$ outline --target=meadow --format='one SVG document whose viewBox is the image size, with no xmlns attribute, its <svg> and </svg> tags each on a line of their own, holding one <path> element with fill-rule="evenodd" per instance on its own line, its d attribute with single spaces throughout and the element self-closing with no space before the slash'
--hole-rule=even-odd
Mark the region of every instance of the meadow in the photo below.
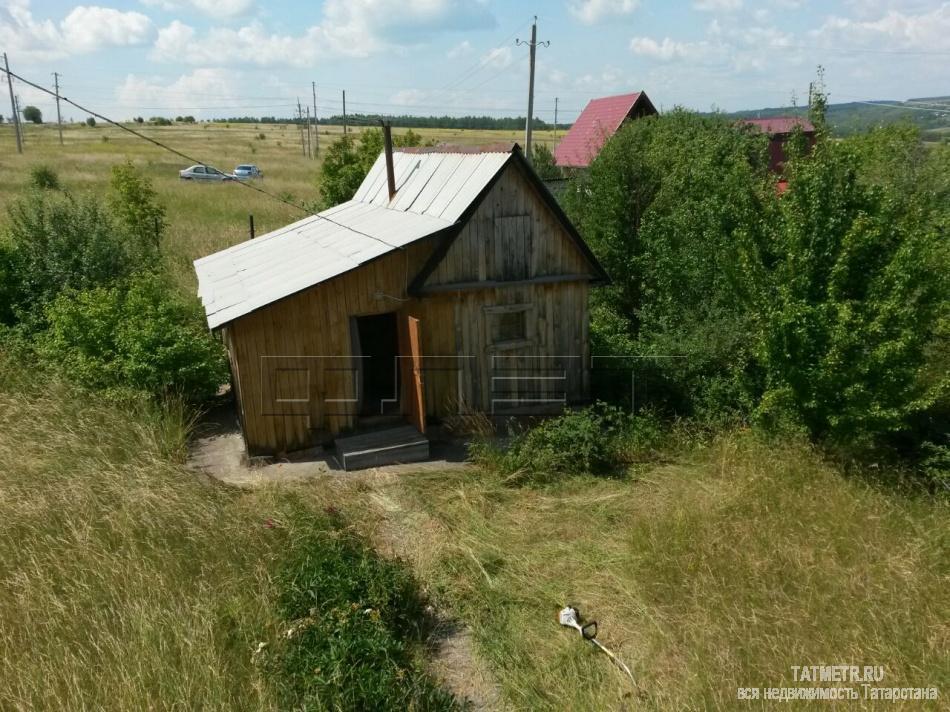
<svg viewBox="0 0 950 712">
<path fill-rule="evenodd" d="M 886 687 L 938 687 L 942 698 L 928 707 L 942 709 L 950 687 L 950 523 L 946 499 L 891 484 L 888 464 L 838 462 L 800 438 L 770 440 L 743 428 L 708 432 L 676 426 L 649 455 L 605 477 L 577 474 L 546 484 L 524 484 L 481 466 L 389 476 L 337 476 L 239 491 L 198 476 L 183 465 L 195 414 L 175 401 L 122 401 L 85 391 L 31 366 L 6 346 L 0 350 L 0 628 L 0 709 L 449 709 L 455 704 L 426 672 L 425 599 L 470 629 L 476 652 L 509 709 L 736 709 L 739 687 L 793 686 L 792 665 L 843 664 L 884 666 Z M 187 161 L 115 128 L 69 126 L 61 148 L 54 126 L 27 127 L 25 154 L 16 155 L 10 125 L 0 129 L 0 222 L 36 164 L 52 166 L 67 191 L 106 193 L 112 165 L 129 160 L 150 179 L 169 217 L 161 254 L 183 294 L 195 293 L 190 260 L 247 238 L 247 214 L 254 214 L 258 235 L 300 217 L 296 209 L 236 184 L 197 184 L 178 181 Z M 265 170 L 264 189 L 298 203 L 317 199 L 320 163 L 303 157 L 295 126 L 200 124 L 140 128 L 148 135 L 224 171 L 249 161 Z M 557 625 L 557 610 L 569 603 L 600 623 L 599 639 L 632 667 L 634 684 L 575 633 Z M 470 143 L 521 140 L 513 132 L 418 130 L 428 140 Z M 855 703 L 815 702 L 813 709 L 877 708 L 863 698 Z M 321 127 L 321 143 L 339 135 L 340 127 Z M 889 709 L 920 709 L 921 702 L 887 703 Z"/>
<path fill-rule="evenodd" d="M 178 179 L 178 171 L 192 164 L 183 158 L 113 126 L 99 124 L 94 129 L 77 123 L 64 127 L 64 146 L 60 146 L 55 125 L 25 125 L 25 151 L 17 155 L 12 124 L 0 124 L 0 172 L 4 177 L 0 200 L 0 213 L 28 182 L 30 166 L 41 164 L 53 167 L 68 190 L 102 192 L 108 187 L 110 166 L 130 160 L 151 181 L 162 203 L 168 207 L 168 226 L 163 251 L 183 289 L 193 294 L 196 282 L 190 261 L 249 238 L 249 215 L 253 215 L 257 236 L 304 217 L 305 213 L 276 199 L 234 183 L 199 184 Z M 300 129 L 286 124 L 203 123 L 174 125 L 169 127 L 129 124 L 129 127 L 184 154 L 228 173 L 239 163 L 254 163 L 264 171 L 264 180 L 253 184 L 298 206 L 313 203 L 319 198 L 320 155 L 315 160 L 302 155 Z M 512 141 L 523 142 L 523 133 L 491 130 L 413 129 L 427 141 L 480 145 Z M 343 126 L 319 126 L 321 150 L 343 135 Z M 553 132 L 536 132 L 536 141 L 553 143 Z M 358 132 L 361 127 L 349 127 L 350 132 Z"/>
</svg>

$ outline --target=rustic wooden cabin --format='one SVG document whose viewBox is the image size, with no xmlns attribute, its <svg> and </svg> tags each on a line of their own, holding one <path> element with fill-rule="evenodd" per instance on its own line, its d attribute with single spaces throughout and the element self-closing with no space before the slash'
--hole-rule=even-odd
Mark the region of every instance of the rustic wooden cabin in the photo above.
<svg viewBox="0 0 950 712">
<path fill-rule="evenodd" d="M 200 293 L 210 328 L 220 333 L 229 353 L 233 385 L 248 453 L 281 453 L 324 443 L 340 434 L 403 419 L 419 437 L 430 420 L 469 410 L 496 414 L 538 405 L 562 405 L 584 400 L 589 389 L 588 292 L 591 283 L 606 279 L 603 269 L 525 159 L 518 145 L 486 150 L 441 147 L 384 151 L 351 200 L 272 232 L 195 261 Z"/>
</svg>

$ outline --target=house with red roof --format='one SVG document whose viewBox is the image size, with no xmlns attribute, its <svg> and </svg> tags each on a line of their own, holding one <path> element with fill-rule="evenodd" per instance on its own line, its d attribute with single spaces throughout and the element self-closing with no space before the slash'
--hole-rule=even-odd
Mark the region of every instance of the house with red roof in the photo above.
<svg viewBox="0 0 950 712">
<path fill-rule="evenodd" d="M 799 117 L 771 117 L 773 118 L 745 119 L 740 123 L 752 126 L 769 136 L 769 169 L 777 174 L 782 172 L 787 157 L 785 146 L 794 131 L 800 128 L 808 140 L 809 148 L 815 144 L 815 129 L 809 120 Z"/>
<path fill-rule="evenodd" d="M 658 114 L 656 109 L 644 91 L 591 100 L 554 151 L 554 158 L 557 166 L 563 168 L 586 168 L 599 153 L 606 141 L 617 132 L 625 121 Z"/>
</svg>

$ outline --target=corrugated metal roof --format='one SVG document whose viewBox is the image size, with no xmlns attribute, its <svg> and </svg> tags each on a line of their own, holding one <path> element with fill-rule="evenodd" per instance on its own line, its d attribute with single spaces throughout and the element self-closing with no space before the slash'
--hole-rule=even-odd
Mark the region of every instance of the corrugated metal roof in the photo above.
<svg viewBox="0 0 950 712">
<path fill-rule="evenodd" d="M 454 153 L 443 150 L 430 152 L 394 152 L 394 166 L 397 194 L 389 201 L 384 155 L 380 155 L 352 200 L 274 231 L 194 261 L 199 283 L 198 293 L 206 311 L 209 327 L 216 328 L 266 305 L 344 273 L 382 255 L 455 224 L 511 156 L 510 152 Z"/>
<path fill-rule="evenodd" d="M 556 165 L 564 167 L 587 167 L 597 155 L 604 144 L 619 128 L 624 120 L 630 114 L 643 92 L 634 93 L 595 99 L 590 102 L 555 149 L 554 154 Z"/>
<path fill-rule="evenodd" d="M 752 119 L 743 119 L 742 123 L 748 124 L 757 128 L 764 133 L 770 135 L 785 134 L 792 133 L 796 128 L 800 126 L 804 132 L 815 132 L 814 126 L 807 119 L 799 117 L 770 117 L 772 118 Z"/>
</svg>

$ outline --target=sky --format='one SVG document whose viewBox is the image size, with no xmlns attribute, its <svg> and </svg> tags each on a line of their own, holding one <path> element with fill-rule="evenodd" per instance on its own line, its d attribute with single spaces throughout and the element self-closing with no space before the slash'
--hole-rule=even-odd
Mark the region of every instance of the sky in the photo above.
<svg viewBox="0 0 950 712">
<path fill-rule="evenodd" d="M 433 0 L 101 0 L 104 4 L 76 4 L 68 0 L 0 0 L 0 50 L 8 53 L 12 71 L 50 88 L 58 71 L 63 95 L 113 118 L 189 114 L 201 118 L 292 114 L 297 100 L 312 105 L 311 81 L 316 83 L 319 116 L 340 113 L 342 89 L 346 89 L 348 113 L 524 116 L 527 102 L 528 48 L 515 42 L 529 38 L 532 16 L 538 16 L 538 40 L 551 43 L 537 48 L 535 115 L 552 122 L 557 97 L 559 121 L 571 122 L 592 97 L 645 90 L 659 110 L 679 105 L 698 110 L 739 110 L 807 103 L 808 85 L 822 64 L 831 103 L 950 95 L 950 2 L 927 0 Z M 47 119 L 56 115 L 52 98 L 14 81 L 22 105 L 39 105 Z M 66 106 L 63 118 L 83 119 L 81 112 Z M 4 85 L 0 114 L 9 115 Z"/>
</svg>

